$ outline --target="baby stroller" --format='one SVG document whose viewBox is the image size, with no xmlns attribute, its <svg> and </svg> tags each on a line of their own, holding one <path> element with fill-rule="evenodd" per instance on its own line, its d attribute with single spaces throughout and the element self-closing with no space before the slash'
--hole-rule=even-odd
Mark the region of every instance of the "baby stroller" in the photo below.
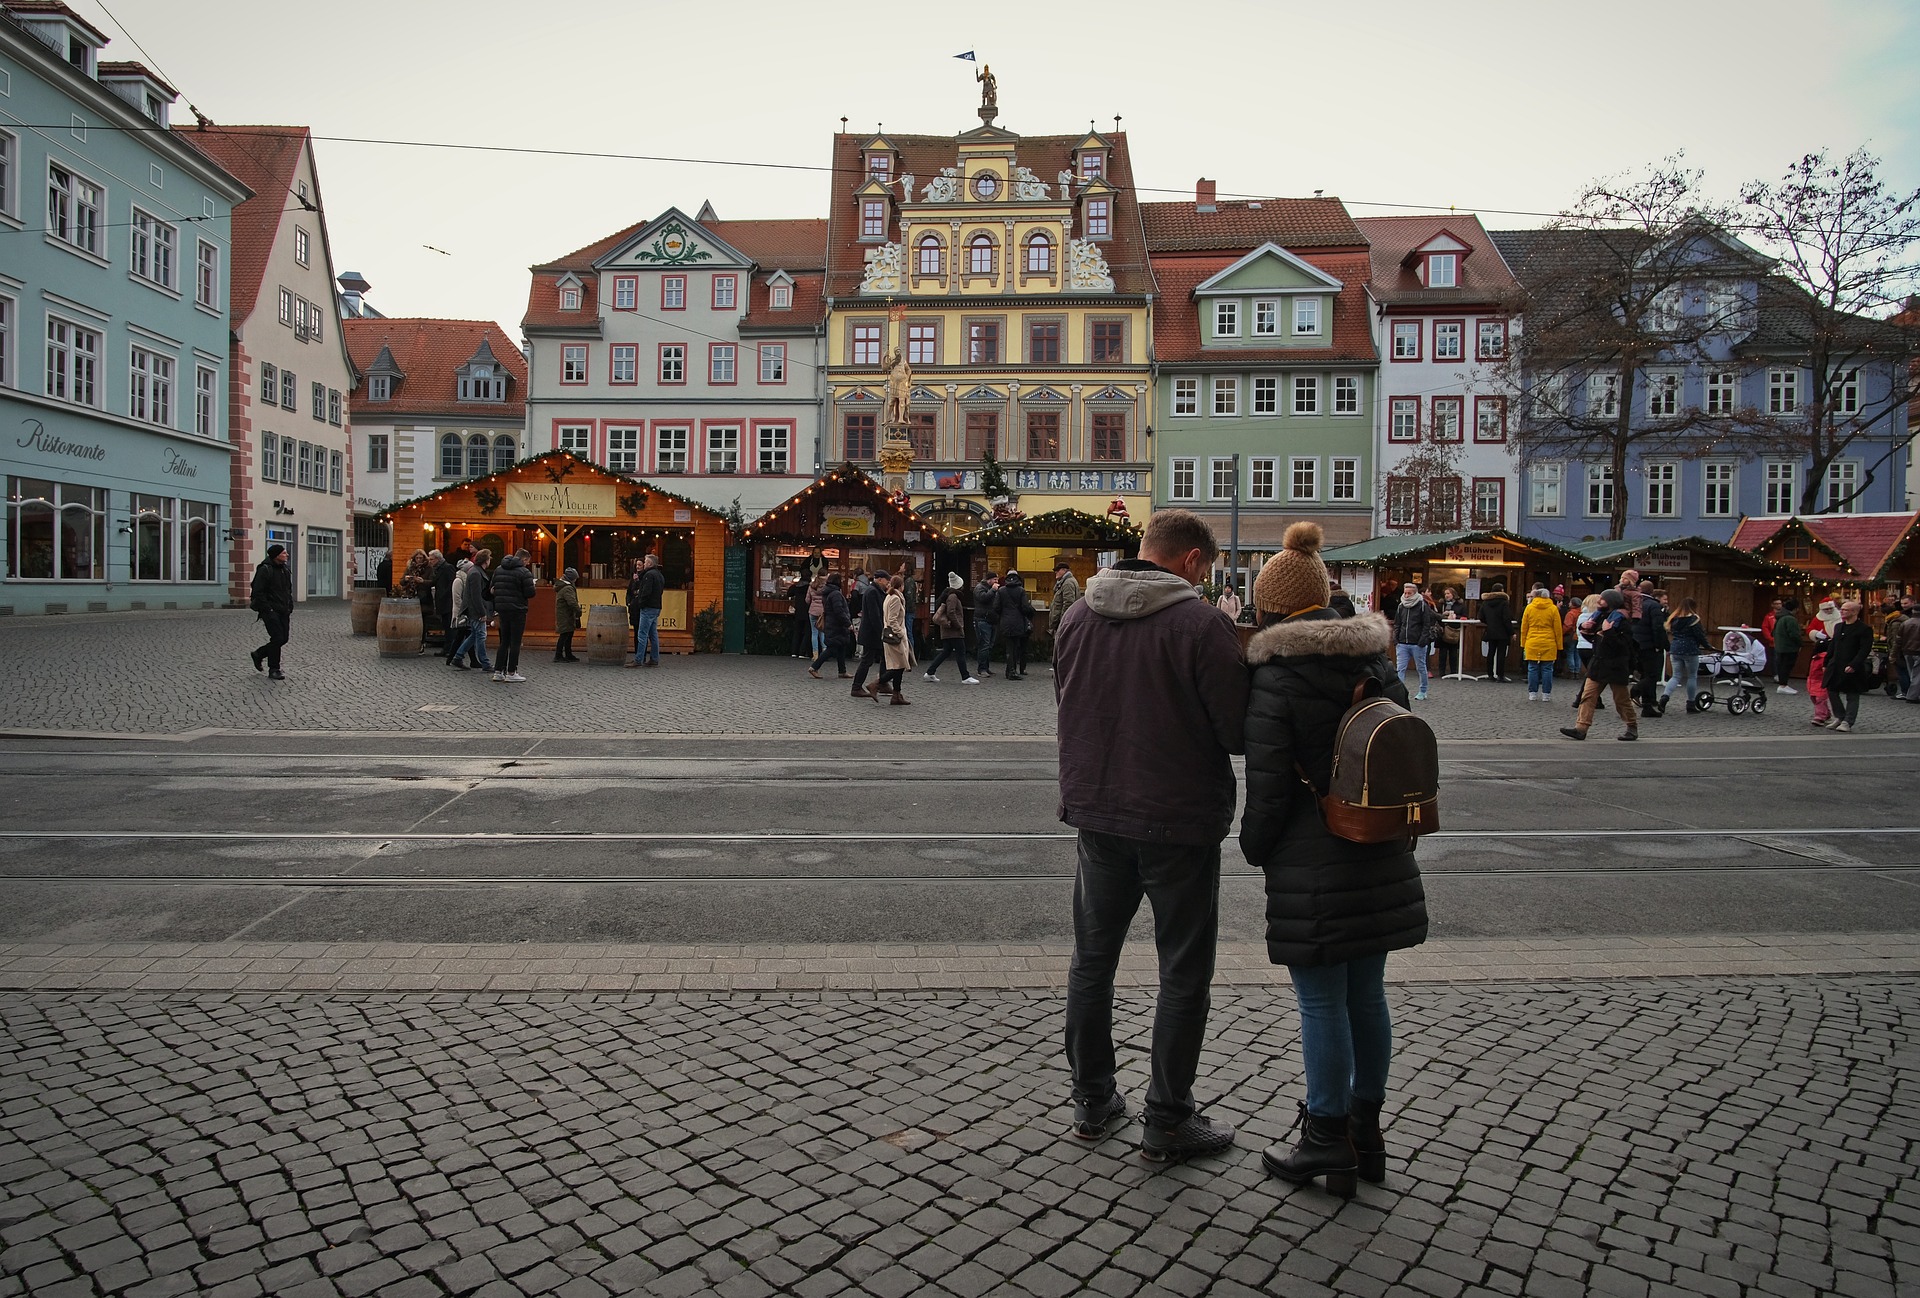
<svg viewBox="0 0 1920 1298">
<path fill-rule="evenodd" d="M 1740 630 L 1726 631 L 1720 652 L 1704 654 L 1700 661 L 1706 679 L 1693 696 L 1696 711 L 1706 712 L 1717 704 L 1716 686 L 1730 691 L 1724 702 L 1730 714 L 1740 715 L 1750 710 L 1757 715 L 1765 712 L 1767 703 L 1766 685 L 1760 675 L 1766 668 L 1768 659 L 1766 647 L 1754 636 Z"/>
</svg>

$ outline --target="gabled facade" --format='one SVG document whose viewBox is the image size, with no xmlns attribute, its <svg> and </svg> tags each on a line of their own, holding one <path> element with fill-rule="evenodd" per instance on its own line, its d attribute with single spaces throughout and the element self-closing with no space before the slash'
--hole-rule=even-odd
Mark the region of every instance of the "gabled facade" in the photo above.
<svg viewBox="0 0 1920 1298">
<path fill-rule="evenodd" d="M 1813 467 L 1807 423 L 1814 416 L 1801 289 L 1770 271 L 1767 259 L 1727 233 L 1701 224 L 1659 241 L 1629 231 L 1495 231 L 1491 236 L 1530 299 L 1524 353 L 1530 361 L 1551 317 L 1567 317 L 1566 285 L 1608 277 L 1625 255 L 1666 266 L 1666 280 L 1639 325 L 1656 342 L 1655 361 L 1635 368 L 1625 383 L 1603 363 L 1583 370 L 1579 355 L 1547 353 L 1554 370 L 1522 373 L 1526 404 L 1512 416 L 1527 423 L 1529 445 L 1518 464 L 1522 497 L 1517 526 L 1527 534 L 1578 541 L 1606 537 L 1617 491 L 1625 494 L 1626 535 L 1688 533 L 1727 539 L 1743 515 L 1786 516 L 1799 512 Z M 1910 363 L 1912 340 L 1887 322 L 1854 317 L 1846 321 L 1873 359 L 1851 362 L 1847 371 L 1826 376 L 1837 418 L 1858 421 L 1859 433 L 1818 483 L 1821 512 L 1853 514 L 1904 510 L 1910 448 L 1906 404 L 1890 400 Z M 1611 421 L 1622 402 L 1634 430 L 1676 429 L 1631 444 L 1622 476 L 1601 449 L 1580 446 L 1580 430 Z"/>
<path fill-rule="evenodd" d="M 720 221 L 707 206 L 697 220 L 676 208 L 535 269 L 523 327 L 528 349 L 527 425 L 530 452 L 563 449 L 619 472 L 670 481 L 676 491 L 723 511 L 737 498 L 748 517 L 783 500 L 811 480 L 819 462 L 825 224 L 824 220 Z"/>
<path fill-rule="evenodd" d="M 217 126 L 204 123 L 180 136 L 244 180 L 255 195 L 233 210 L 232 313 L 228 351 L 233 533 L 229 555 L 232 601 L 245 604 L 252 572 L 270 544 L 284 544 L 293 558 L 295 599 L 341 598 L 354 582 L 352 482 L 347 400 L 354 376 L 334 315 L 334 277 L 324 210 L 309 128 L 293 126 Z"/>
<path fill-rule="evenodd" d="M 371 316 L 345 318 L 339 323 L 358 376 L 350 400 L 357 561 L 370 574 L 390 542 L 379 516 L 393 505 L 444 490 L 453 484 L 504 470 L 524 458 L 527 375 L 523 355 L 494 322 Z M 406 554 L 395 561 L 404 569 Z"/>
<path fill-rule="evenodd" d="M 0 10 L 0 274 L 0 472 L 6 491 L 4 562 L 0 564 L 0 614 L 216 607 L 226 602 L 229 470 L 228 413 L 228 216 L 249 191 L 238 177 L 185 144 L 170 123 L 174 90 L 141 65 L 100 61 L 106 36 L 61 3 L 7 1 Z"/>
<path fill-rule="evenodd" d="M 1472 214 L 1363 218 L 1356 222 L 1370 244 L 1373 336 L 1381 358 L 1377 397 L 1370 410 L 1381 477 L 1373 521 L 1375 533 L 1518 527 L 1518 475 L 1510 447 L 1510 400 L 1498 372 L 1519 323 L 1513 315 L 1519 287 L 1488 234 Z"/>
<path fill-rule="evenodd" d="M 1338 199 L 1217 202 L 1214 181 L 1201 181 L 1193 203 L 1145 203 L 1142 210 L 1159 297 L 1154 316 L 1154 506 L 1190 508 L 1209 520 L 1225 544 L 1238 491 L 1240 548 L 1255 554 L 1277 550 L 1288 522 L 1307 517 L 1321 523 L 1332 546 L 1368 536 L 1375 462 L 1372 433 L 1376 356 L 1368 324 L 1366 242 Z"/>
<path fill-rule="evenodd" d="M 987 123 L 957 135 L 836 135 L 829 230 L 826 457 L 875 469 L 887 420 L 886 363 L 897 350 L 912 371 L 906 411 L 915 453 L 908 488 L 916 508 L 950 533 L 978 527 L 990 511 L 982 470 L 988 456 L 1001 465 L 1010 492 L 1027 515 L 1073 506 L 1100 515 L 1117 496 L 1142 513 L 1150 501 L 1148 308 L 1152 286 L 1124 134 L 1024 137 Z"/>
</svg>

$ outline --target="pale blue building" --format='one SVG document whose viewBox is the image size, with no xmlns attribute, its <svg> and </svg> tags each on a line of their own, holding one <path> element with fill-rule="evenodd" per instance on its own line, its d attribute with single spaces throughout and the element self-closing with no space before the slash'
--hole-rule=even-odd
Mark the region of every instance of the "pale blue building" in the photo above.
<svg viewBox="0 0 1920 1298">
<path fill-rule="evenodd" d="M 239 181 L 169 134 L 175 91 L 138 63 L 102 62 L 105 35 L 61 4 L 0 0 L 0 469 L 6 488 L 4 563 L 0 568 L 0 615 L 224 605 L 231 446 L 227 436 L 229 213 L 249 192 Z"/>
</svg>

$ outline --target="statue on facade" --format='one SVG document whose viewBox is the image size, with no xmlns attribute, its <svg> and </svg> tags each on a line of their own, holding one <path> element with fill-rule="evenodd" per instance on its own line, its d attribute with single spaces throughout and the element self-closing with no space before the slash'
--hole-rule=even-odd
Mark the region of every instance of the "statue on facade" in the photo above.
<svg viewBox="0 0 1920 1298">
<path fill-rule="evenodd" d="M 866 267 L 860 290 L 864 293 L 899 292 L 902 272 L 903 246 L 898 242 L 889 242 L 866 250 L 864 257 Z"/>
<path fill-rule="evenodd" d="M 924 200 L 930 202 L 952 202 L 958 200 L 960 189 L 959 173 L 957 167 L 941 167 L 939 176 L 928 182 L 923 191 Z"/>
<path fill-rule="evenodd" d="M 1045 201 L 1049 198 L 1048 188 L 1028 167 L 1016 165 L 1013 169 L 1012 185 L 1013 197 L 1016 201 Z"/>
<path fill-rule="evenodd" d="M 901 177 L 900 182 L 902 189 L 903 202 L 911 202 L 913 198 L 913 190 L 915 178 L 914 173 L 904 173 Z"/>
<path fill-rule="evenodd" d="M 997 116 L 997 80 L 992 73 L 989 65 L 983 65 L 982 70 L 976 73 L 976 81 L 982 85 L 982 100 L 979 112 L 984 123 L 991 124 Z"/>
<path fill-rule="evenodd" d="M 1116 286 L 1103 255 L 1097 244 L 1086 240 L 1070 240 L 1067 247 L 1067 288 L 1072 289 L 1111 291 Z"/>
<path fill-rule="evenodd" d="M 1071 171 L 1062 169 L 1057 175 L 1060 193 L 1060 200 L 1069 201 L 1073 198 L 1073 177 Z"/>
<path fill-rule="evenodd" d="M 912 379 L 911 368 L 902 351 L 896 348 L 885 359 L 885 413 L 883 421 L 887 425 L 908 423 L 908 408 L 912 392 Z"/>
</svg>

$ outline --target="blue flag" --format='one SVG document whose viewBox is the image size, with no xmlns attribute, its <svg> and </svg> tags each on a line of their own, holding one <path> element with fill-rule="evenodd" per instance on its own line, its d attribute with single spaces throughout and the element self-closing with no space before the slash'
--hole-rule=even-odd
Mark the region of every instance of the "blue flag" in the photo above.
<svg viewBox="0 0 1920 1298">
<path fill-rule="evenodd" d="M 969 50 L 969 51 L 953 56 L 957 59 L 969 61 L 976 61 L 975 51 Z"/>
</svg>

